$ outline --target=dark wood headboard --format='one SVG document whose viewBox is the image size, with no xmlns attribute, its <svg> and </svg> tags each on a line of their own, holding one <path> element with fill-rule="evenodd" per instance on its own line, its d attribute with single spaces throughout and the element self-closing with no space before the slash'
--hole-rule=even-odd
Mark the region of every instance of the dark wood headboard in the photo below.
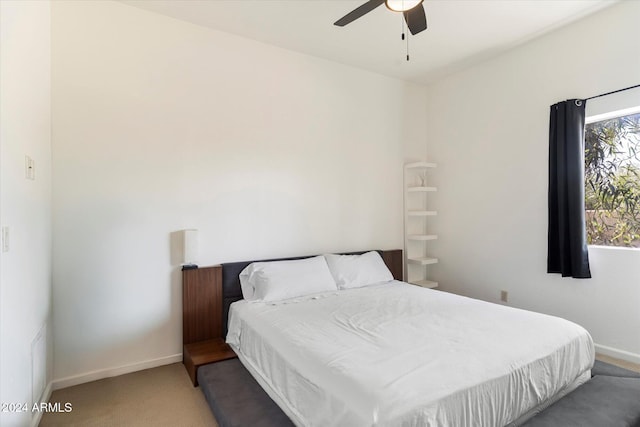
<svg viewBox="0 0 640 427">
<path fill-rule="evenodd" d="M 238 275 L 246 266 L 255 261 L 243 261 L 214 266 L 183 270 L 183 345 L 218 338 L 222 338 L 226 335 L 228 314 L 230 304 L 242 298 Z M 385 263 L 396 280 L 403 280 L 402 249 L 379 251 Z M 264 260 L 260 261 L 274 261 L 288 259 L 300 259 L 313 257 L 309 256 Z M 352 254 L 360 254 L 365 252 L 357 252 Z"/>
</svg>

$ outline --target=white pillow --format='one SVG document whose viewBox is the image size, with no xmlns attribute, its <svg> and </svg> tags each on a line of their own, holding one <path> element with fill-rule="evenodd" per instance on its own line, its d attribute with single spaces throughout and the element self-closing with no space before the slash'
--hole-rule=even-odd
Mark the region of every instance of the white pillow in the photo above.
<svg viewBox="0 0 640 427">
<path fill-rule="evenodd" d="M 323 256 L 314 257 L 298 260 L 292 260 L 265 262 L 255 262 L 246 267 L 239 276 L 244 299 L 250 301 L 276 301 L 291 298 L 327 291 L 336 291 L 337 287 Z"/>
<path fill-rule="evenodd" d="M 329 254 L 325 255 L 329 269 L 339 289 L 348 289 L 372 285 L 393 280 L 393 276 L 385 264 L 378 252 L 373 251 L 360 255 L 341 255 Z"/>
</svg>

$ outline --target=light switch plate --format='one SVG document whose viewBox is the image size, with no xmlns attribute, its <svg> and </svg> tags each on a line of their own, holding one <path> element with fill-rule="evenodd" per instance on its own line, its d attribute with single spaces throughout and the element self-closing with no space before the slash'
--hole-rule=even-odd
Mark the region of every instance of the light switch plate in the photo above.
<svg viewBox="0 0 640 427">
<path fill-rule="evenodd" d="M 9 227 L 4 226 L 3 228 L 2 226 L 2 252 L 8 252 L 10 248 L 9 243 Z"/>
<path fill-rule="evenodd" d="M 27 179 L 34 180 L 35 178 L 35 164 L 34 160 L 30 157 L 29 156 L 25 156 L 25 176 Z"/>
</svg>

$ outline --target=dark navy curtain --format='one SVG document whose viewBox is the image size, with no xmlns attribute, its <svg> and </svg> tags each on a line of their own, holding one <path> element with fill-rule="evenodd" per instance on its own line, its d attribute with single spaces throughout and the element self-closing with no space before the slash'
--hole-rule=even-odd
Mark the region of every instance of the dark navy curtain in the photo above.
<svg viewBox="0 0 640 427">
<path fill-rule="evenodd" d="M 568 100 L 551 106 L 550 111 L 549 154 L 548 222 L 548 248 L 547 273 L 560 273 L 564 277 L 591 278 L 587 248 L 585 218 L 584 183 L 584 144 L 585 100 Z"/>
</svg>

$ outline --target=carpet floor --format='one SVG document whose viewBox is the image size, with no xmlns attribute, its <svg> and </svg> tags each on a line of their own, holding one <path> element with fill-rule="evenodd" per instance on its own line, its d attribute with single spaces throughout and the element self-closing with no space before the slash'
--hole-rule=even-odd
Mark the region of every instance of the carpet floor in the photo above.
<svg viewBox="0 0 640 427">
<path fill-rule="evenodd" d="M 182 364 L 179 363 L 97 381 L 54 391 L 49 402 L 71 403 L 73 410 L 68 413 L 44 413 L 39 427 L 70 426 L 109 427 L 113 426 L 132 427 L 152 426 L 165 427 L 214 427 L 218 426 L 200 388 L 194 388 Z M 626 362 L 599 355 L 598 359 L 624 368 L 640 372 L 640 365 Z"/>
<path fill-rule="evenodd" d="M 193 386 L 182 363 L 173 364 L 83 384 L 55 391 L 51 395 L 50 402 L 72 403 L 72 411 L 67 413 L 44 413 L 39 427 L 71 427 L 75 426 L 100 427 L 144 427 L 148 426 L 167 427 L 217 427 L 218 425 L 199 387 Z"/>
</svg>

